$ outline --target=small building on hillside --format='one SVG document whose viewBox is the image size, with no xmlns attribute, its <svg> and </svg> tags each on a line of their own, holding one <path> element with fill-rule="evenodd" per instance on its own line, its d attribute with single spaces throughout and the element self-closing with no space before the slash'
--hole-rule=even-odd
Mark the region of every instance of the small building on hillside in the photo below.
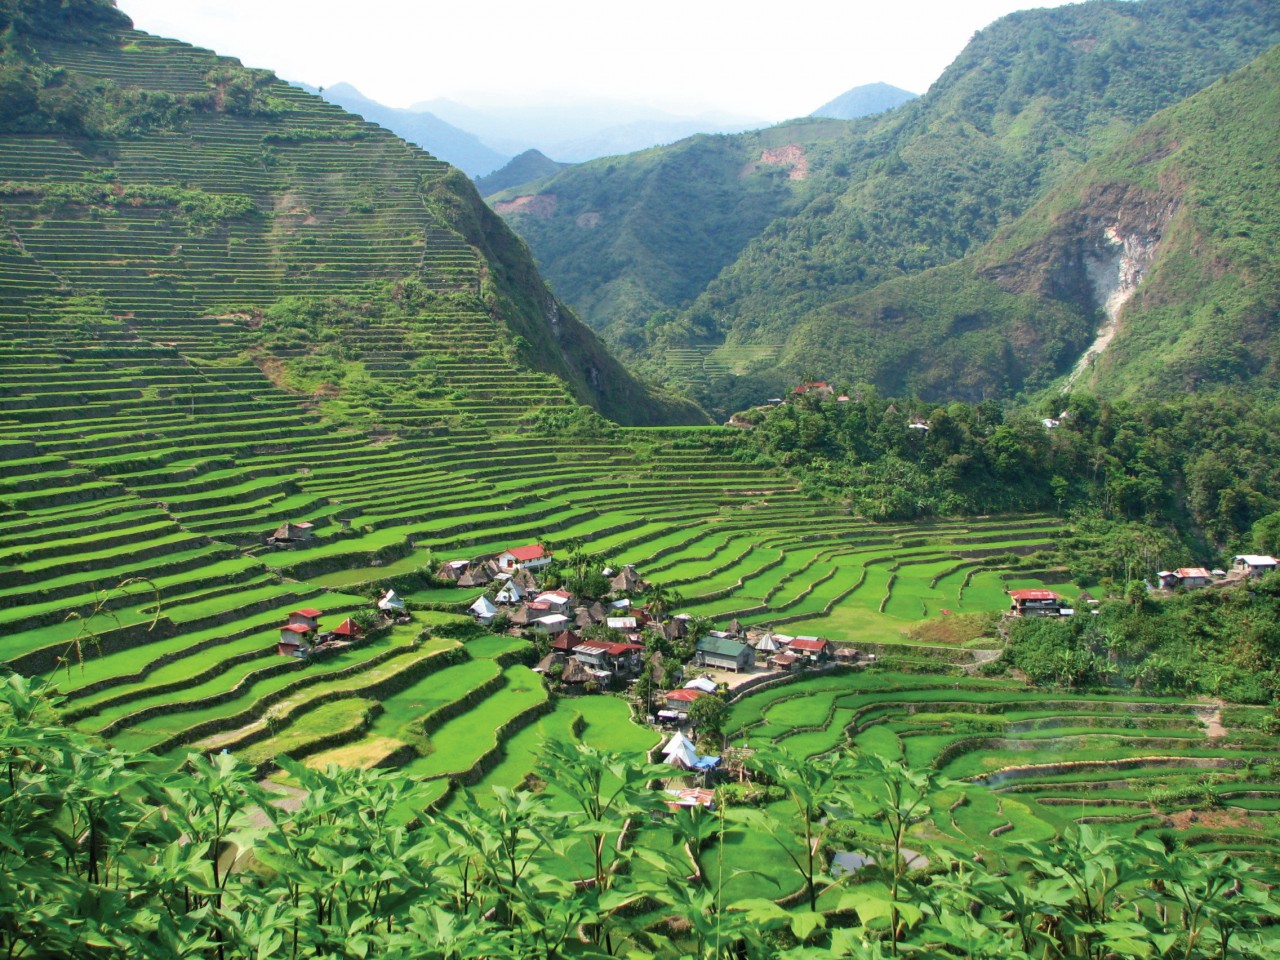
<svg viewBox="0 0 1280 960">
<path fill-rule="evenodd" d="M 821 398 L 831 396 L 834 392 L 827 382 L 823 381 L 812 381 L 799 384 L 793 391 L 794 395 L 798 396 L 811 395 Z"/>
<path fill-rule="evenodd" d="M 640 656 L 645 648 L 641 644 L 584 642 L 574 649 L 573 657 L 591 669 L 614 675 L 628 675 L 638 671 L 640 664 Z"/>
<path fill-rule="evenodd" d="M 313 539 L 313 524 L 305 521 L 299 522 L 286 522 L 280 525 L 272 535 L 266 539 L 266 545 L 283 548 L 293 548 L 310 543 Z"/>
<path fill-rule="evenodd" d="M 540 604 L 545 604 L 547 609 L 554 613 L 567 614 L 571 611 L 573 598 L 572 594 L 564 590 L 554 590 L 538 593 L 533 602 Z"/>
<path fill-rule="evenodd" d="M 1232 573 L 1238 576 L 1255 577 L 1261 577 L 1276 570 L 1278 562 L 1276 558 L 1265 555 L 1237 555 L 1233 559 Z"/>
<path fill-rule="evenodd" d="M 753 667 L 755 663 L 755 651 L 748 645 L 726 637 L 707 636 L 699 640 L 695 648 L 695 663 L 699 666 L 731 670 L 736 672 Z"/>
<path fill-rule="evenodd" d="M 301 608 L 290 613 L 288 621 L 289 625 L 298 624 L 305 626 L 307 630 L 314 631 L 318 629 L 319 621 L 319 617 L 323 614 L 320 610 L 313 608 Z"/>
<path fill-rule="evenodd" d="M 667 708 L 679 711 L 686 712 L 691 704 L 698 699 L 708 695 L 704 690 L 686 688 L 682 688 L 676 690 L 668 691 L 663 695 Z"/>
<path fill-rule="evenodd" d="M 829 641 L 822 638 L 809 636 L 798 636 L 791 640 L 787 647 L 787 651 L 798 658 L 806 660 L 814 664 L 828 662 L 834 655 L 834 647 Z"/>
<path fill-rule="evenodd" d="M 512 604 L 521 602 L 526 595 L 524 590 L 514 580 L 509 578 L 499 590 L 493 599 L 496 603 L 503 604 Z"/>
<path fill-rule="evenodd" d="M 715 693 L 718 688 L 718 684 L 707 676 L 693 678 L 684 684 L 683 688 L 689 690 L 698 690 L 707 693 Z"/>
<path fill-rule="evenodd" d="M 626 564 L 610 581 L 610 591 L 615 594 L 630 594 L 639 592 L 644 588 L 644 583 L 633 564 Z"/>
<path fill-rule="evenodd" d="M 300 657 L 308 656 L 314 644 L 317 630 L 302 623 L 290 623 L 280 627 L 280 635 L 277 646 L 277 654 L 282 655 Z"/>
<path fill-rule="evenodd" d="M 582 637 L 568 629 L 566 629 L 561 632 L 556 634 L 551 641 L 550 648 L 553 651 L 568 654 L 584 643 Z"/>
<path fill-rule="evenodd" d="M 1171 571 L 1162 571 L 1157 574 L 1164 589 L 1172 590 L 1180 587 L 1187 590 L 1196 589 L 1208 586 L 1214 582 L 1214 578 L 1208 569 L 1201 567 L 1195 568 L 1181 568 Z"/>
<path fill-rule="evenodd" d="M 531 570 L 544 567 L 550 563 L 552 558 L 551 553 L 540 544 L 535 543 L 518 547 L 510 548 L 497 555 L 496 560 L 501 570 L 510 572 L 520 569 Z"/>
<path fill-rule="evenodd" d="M 558 634 L 566 631 L 571 624 L 570 619 L 562 614 L 552 613 L 530 620 L 529 627 L 539 633 Z"/>
<path fill-rule="evenodd" d="M 404 612 L 406 608 L 406 604 L 398 595 L 394 589 L 388 589 L 385 595 L 378 600 L 376 604 L 379 610 L 392 615 L 398 614 Z"/>
<path fill-rule="evenodd" d="M 442 563 L 436 570 L 435 575 L 438 580 L 452 582 L 456 582 L 459 578 L 466 570 L 470 563 L 468 560 L 452 560 Z"/>
<path fill-rule="evenodd" d="M 341 624 L 330 632 L 330 636 L 342 640 L 350 641 L 359 637 L 362 632 L 361 628 L 349 617 L 343 620 Z"/>
<path fill-rule="evenodd" d="M 481 595 L 472 603 L 468 609 L 482 624 L 489 624 L 498 613 L 498 608 L 488 597 Z"/>
<path fill-rule="evenodd" d="M 791 672 L 797 668 L 797 664 L 801 662 L 799 657 L 792 653 L 788 652 L 780 652 L 768 658 L 767 662 L 769 666 L 783 672 Z"/>
<path fill-rule="evenodd" d="M 1011 600 L 1010 614 L 1019 617 L 1052 617 L 1073 615 L 1074 611 L 1065 598 L 1053 591 L 1045 589 L 1021 589 L 1008 592 Z"/>
<path fill-rule="evenodd" d="M 487 560 L 476 560 L 468 564 L 465 570 L 461 573 L 456 582 L 459 587 L 470 588 L 478 587 L 482 588 L 493 582 L 497 573 L 497 563 Z"/>
</svg>

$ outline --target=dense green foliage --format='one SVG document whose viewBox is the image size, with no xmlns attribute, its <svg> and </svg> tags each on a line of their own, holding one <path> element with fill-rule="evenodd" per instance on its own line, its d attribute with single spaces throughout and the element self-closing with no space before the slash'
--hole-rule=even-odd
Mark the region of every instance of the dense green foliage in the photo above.
<svg viewBox="0 0 1280 960">
<path fill-rule="evenodd" d="M 800 121 L 751 134 L 694 137 L 674 145 L 575 165 L 538 184 L 534 203 L 514 202 L 531 193 L 529 185 L 516 187 L 489 199 L 517 225 L 553 286 L 594 327 L 631 355 L 646 342 L 645 325 L 658 326 L 671 319 L 661 313 L 688 302 L 725 266 L 733 262 L 748 241 L 776 217 L 794 210 L 809 184 L 793 177 L 794 166 L 787 158 L 765 159 L 765 154 L 798 140 L 812 147 L 845 132 L 838 121 Z M 714 323 L 702 335 L 715 335 Z"/>
<path fill-rule="evenodd" d="M 1280 691 L 1280 577 L 1272 575 L 1264 580 L 1147 601 L 1145 588 L 1135 592 L 1131 603 L 1119 601 L 1103 605 L 1098 615 L 1063 618 L 1023 618 L 1010 623 L 1009 662 L 1036 683 L 1074 689 L 1122 686 L 1158 694 L 1219 696 L 1233 702 L 1272 704 Z"/>
<path fill-rule="evenodd" d="M 77 958 L 154 957 L 379 957 L 404 958 L 536 957 L 877 958 L 924 951 L 937 958 L 1029 956 L 1145 958 L 1175 948 L 1183 959 L 1273 957 L 1276 905 L 1260 882 L 1271 877 L 1227 855 L 1172 850 L 1153 840 L 1112 837 L 1082 826 L 1063 839 L 1012 844 L 1007 871 L 960 863 L 927 844 L 928 870 L 918 867 L 916 832 L 942 783 L 937 776 L 869 755 L 806 761 L 778 748 L 760 748 L 751 760 L 754 777 L 776 785 L 783 798 L 756 812 L 748 825 L 774 852 L 776 880 L 802 884 L 806 909 L 790 911 L 767 899 L 734 897 L 730 879 L 703 851 L 741 829 L 699 808 L 662 815 L 664 795 L 646 785 L 659 769 L 577 744 L 545 743 L 535 791 L 504 789 L 445 813 L 423 812 L 408 825 L 396 811 L 423 807 L 419 785 L 394 773 L 286 766 L 301 794 L 286 808 L 231 757 L 192 755 L 172 772 L 148 772 L 152 759 L 107 749 L 51 720 L 48 702 L 12 677 L 0 687 L 0 810 L 0 944 L 10 956 Z M 830 855 L 847 844 L 875 854 L 876 866 L 833 877 Z"/>
<path fill-rule="evenodd" d="M 1083 393 L 1046 400 L 1038 414 L 1005 415 L 998 403 L 952 404 L 944 408 L 911 401 L 888 402 L 865 387 L 851 390 L 849 401 L 802 395 L 778 408 L 759 411 L 753 438 L 756 449 L 872 517 L 891 519 L 1029 509 L 1082 510 L 1110 521 L 1134 521 L 1175 531 L 1174 538 L 1200 549 L 1251 545 L 1251 527 L 1280 506 L 1280 487 L 1273 466 L 1280 454 L 1280 419 L 1275 406 L 1225 392 L 1193 395 L 1165 402 L 1113 403 Z M 1112 563 L 1093 559 L 1076 572 L 1085 579 L 1123 575 Z M 1191 557 L 1180 550 L 1151 560 L 1171 565 Z M 1115 530 L 1094 535 L 1114 542 Z M 1049 428 L 1042 421 L 1062 417 Z"/>
<path fill-rule="evenodd" d="M 509 352 L 515 364 L 562 378 L 574 398 L 621 422 L 702 422 L 706 417 L 691 404 L 668 401 L 634 378 L 579 321 L 548 293 L 523 244 L 482 202 L 468 178 L 382 130 L 278 80 L 272 73 L 131 30 L 126 17 L 104 2 L 42 3 L 6 4 L 6 29 L 0 32 L 0 213 L 7 229 L 0 253 L 20 269 L 0 295 L 10 311 L 73 312 L 70 297 L 99 297 L 103 315 L 196 322 L 211 316 L 257 318 L 282 299 L 344 297 L 352 309 L 333 312 L 344 325 L 361 315 L 382 314 L 387 291 L 419 288 L 426 296 L 451 297 L 449 312 L 463 330 L 492 329 L 495 353 Z M 128 232 L 127 248 L 112 241 Z"/>
<path fill-rule="evenodd" d="M 571 218 L 515 218 L 553 284 L 615 343 L 646 362 L 645 369 L 676 377 L 669 347 L 750 343 L 786 345 L 778 370 L 791 380 L 802 374 L 868 379 L 896 393 L 908 342 L 911 387 L 945 400 L 1037 387 L 1062 372 L 1084 347 L 1096 318 L 1088 298 L 1066 307 L 1044 306 L 1036 296 L 1006 299 L 1000 288 L 960 271 L 931 279 L 920 289 L 896 285 L 847 306 L 829 307 L 899 277 L 916 274 L 968 255 L 1055 185 L 1117 145 L 1144 120 L 1246 63 L 1280 40 L 1280 20 L 1273 5 L 1253 0 L 1209 4 L 1193 0 L 1146 0 L 1140 3 L 1091 3 L 1013 14 L 980 31 L 927 95 L 877 120 L 851 122 L 839 136 L 817 145 L 798 129 L 790 139 L 807 158 L 808 178 L 796 195 L 796 206 L 762 226 L 732 260 L 710 262 L 692 252 L 671 263 L 666 299 L 623 310 L 602 291 L 622 289 L 659 255 L 642 231 L 630 233 L 625 257 L 588 276 Z M 678 183 L 641 176 L 654 162 L 649 155 L 611 160 L 616 172 L 596 205 L 619 211 L 615 219 L 670 198 L 696 203 Z M 709 409 L 727 414 L 742 398 L 734 379 L 709 371 L 694 391 Z M 757 402 L 777 391 L 767 362 L 746 376 Z M 593 175 L 575 168 L 538 190 L 572 196 L 577 180 Z M 1181 297 L 1163 297 L 1169 316 L 1158 329 L 1197 307 Z M 1241 130 L 1266 138 L 1277 125 L 1244 114 Z M 901 317 L 926 322 L 888 323 L 878 313 L 885 303 L 902 305 Z M 723 151 L 741 150 L 752 135 L 718 141 Z M 1252 178 L 1274 176 L 1265 159 Z M 1253 209 L 1272 193 L 1253 191 Z M 721 215 L 690 209 L 685 219 Z M 683 145 L 664 149 L 674 160 Z M 1223 350 L 1236 341 L 1224 333 Z M 1011 358 L 1007 377 L 997 372 Z"/>
<path fill-rule="evenodd" d="M 797 325 L 780 360 L 787 368 L 868 380 L 887 391 L 911 390 L 929 398 L 976 398 L 1037 390 L 1069 370 L 1088 344 L 1101 317 L 1099 307 L 1119 282 L 1122 256 L 1144 275 L 1123 310 L 1115 338 L 1081 379 L 1112 396 L 1162 396 L 1231 383 L 1252 390 L 1277 384 L 1275 304 L 1280 276 L 1276 262 L 1280 231 L 1273 200 L 1280 192 L 1280 176 L 1271 160 L 1280 149 L 1280 54 L 1272 51 L 1206 90 L 1158 115 L 1116 150 L 1093 163 L 1048 196 L 985 247 L 957 263 L 884 284 L 844 302 L 819 310 Z"/>
</svg>

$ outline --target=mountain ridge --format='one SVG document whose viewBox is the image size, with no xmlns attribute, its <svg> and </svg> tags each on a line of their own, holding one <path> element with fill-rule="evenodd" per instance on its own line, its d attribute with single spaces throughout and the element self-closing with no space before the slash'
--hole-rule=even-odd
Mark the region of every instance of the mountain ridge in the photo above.
<svg viewBox="0 0 1280 960">
<path fill-rule="evenodd" d="M 889 281 L 949 263 L 975 250 L 1071 173 L 1125 139 L 1140 122 L 1245 63 L 1280 39 L 1280 12 L 1272 5 L 1251 0 L 1212 4 L 1196 0 L 1142 0 L 1138 2 L 1098 2 L 1011 14 L 979 32 L 924 96 L 882 116 L 845 122 L 844 133 L 813 149 L 799 136 L 791 138 L 808 156 L 806 179 L 775 217 L 752 233 L 730 259 L 692 255 L 671 264 L 665 290 L 653 286 L 629 305 L 601 295 L 611 289 L 637 286 L 643 274 L 632 268 L 662 254 L 641 233 L 633 234 L 629 249 L 604 260 L 596 276 L 581 266 L 591 240 L 568 213 L 547 219 L 508 213 L 552 283 L 614 347 L 646 373 L 673 381 L 682 371 L 673 358 L 695 351 L 793 350 L 785 367 L 758 361 L 750 373 L 755 384 L 712 375 L 694 386 L 694 395 L 724 416 L 741 401 L 770 397 L 810 369 L 792 335 L 808 314 Z M 654 193 L 687 194 L 689 185 L 678 178 L 662 183 L 651 179 L 634 192 L 636 212 L 655 205 Z M 626 194 L 595 188 L 596 205 L 628 217 Z M 570 170 L 536 190 L 567 195 L 587 173 Z M 727 153 L 744 151 L 749 134 L 721 140 Z M 742 196 L 730 190 L 720 203 L 728 209 Z M 633 167 L 659 168 L 654 158 L 645 157 Z M 629 168 L 627 157 L 612 161 L 618 174 Z"/>
<path fill-rule="evenodd" d="M 885 112 L 917 98 L 920 95 L 883 82 L 877 82 L 853 87 L 814 110 L 808 116 L 850 120 Z"/>
<path fill-rule="evenodd" d="M 366 97 L 352 84 L 343 82 L 324 88 L 304 88 L 347 110 L 384 127 L 402 138 L 423 148 L 474 177 L 492 173 L 510 161 L 511 157 L 490 148 L 473 134 L 453 125 L 429 112 L 392 108 Z"/>
<path fill-rule="evenodd" d="M 5 310 L 47 317 L 74 316 L 88 303 L 101 316 L 170 341 L 174 323 L 194 342 L 225 340 L 225 352 L 271 349 L 261 324 L 284 302 L 291 317 L 301 312 L 355 330 L 388 309 L 429 303 L 445 309 L 445 323 L 491 331 L 490 351 L 513 357 L 525 369 L 560 376 L 569 394 L 621 422 L 706 422 L 697 408 L 660 397 L 632 377 L 545 287 L 521 241 L 486 207 L 468 178 L 395 135 L 232 58 L 133 30 L 124 14 L 90 0 L 54 7 L 29 4 L 6 18 L 5 94 L 24 109 L 7 111 L 0 127 L 0 213 L 6 226 L 0 259 L 29 279 L 4 286 Z M 87 12 L 76 42 L 62 40 L 60 23 Z M 331 342 L 288 347 L 323 354 Z"/>
</svg>

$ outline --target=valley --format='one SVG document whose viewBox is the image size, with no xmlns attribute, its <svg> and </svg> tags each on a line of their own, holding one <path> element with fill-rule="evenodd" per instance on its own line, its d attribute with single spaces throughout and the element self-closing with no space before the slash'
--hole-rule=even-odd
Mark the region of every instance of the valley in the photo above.
<svg viewBox="0 0 1280 960">
<path fill-rule="evenodd" d="M 457 169 L 305 91 L 212 52 L 139 32 L 101 0 L 9 0 L 1 88 L 0 185 L 0 944 L 12 956 L 717 957 L 1274 957 L 1280 780 L 1276 759 L 1280 512 L 1271 370 L 1274 172 L 1277 52 L 1261 53 L 1274 12 L 1241 0 L 1223 15 L 1222 44 L 1193 65 L 1183 56 L 1208 28 L 1169 25 L 1188 0 L 1145 0 L 1135 21 L 1161 25 L 1112 90 L 1128 90 L 1154 50 L 1172 65 L 1142 103 L 1097 97 L 1077 126 L 1032 122 L 1043 101 L 947 142 L 923 112 L 984 89 L 978 56 L 1049 42 L 1032 13 L 984 30 L 944 84 L 880 118 L 807 120 L 558 169 L 534 192 L 519 184 L 493 202 L 517 224 L 567 217 L 598 246 L 550 268 L 532 232 L 527 247 Z M 1114 302 L 1115 339 L 1061 391 L 1100 316 L 1071 298 L 1089 286 Z M 1114 25 L 1114 3 L 1044 13 L 1076 30 Z M 1175 364 L 1159 350 L 1167 315 L 1184 324 Z M 956 164 L 1004 171 L 971 196 Z M 921 247 L 921 210 L 952 232 Z M 1027 150 L 1030 167 L 1001 167 L 1000 150 Z M 659 256 L 629 262 L 630 252 L 666 237 Z"/>
</svg>

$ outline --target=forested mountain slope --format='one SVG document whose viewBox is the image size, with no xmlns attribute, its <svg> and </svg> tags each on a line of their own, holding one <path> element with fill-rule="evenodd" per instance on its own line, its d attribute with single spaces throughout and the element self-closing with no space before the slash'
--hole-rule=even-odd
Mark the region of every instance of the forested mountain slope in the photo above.
<svg viewBox="0 0 1280 960">
<path fill-rule="evenodd" d="M 627 261 L 604 257 L 604 268 L 587 274 L 582 256 L 588 233 L 654 204 L 653 194 L 683 199 L 684 178 L 666 182 L 638 172 L 662 166 L 651 155 L 613 160 L 615 189 L 599 186 L 590 230 L 579 225 L 582 214 L 513 218 L 556 289 L 610 339 L 644 357 L 651 369 L 669 369 L 671 347 L 753 344 L 778 350 L 792 343 L 792 329 L 805 314 L 885 282 L 945 264 L 977 248 L 1053 186 L 1122 141 L 1144 120 L 1251 60 L 1280 39 L 1280 13 L 1274 4 L 1252 1 L 1146 0 L 1090 3 L 1009 15 L 980 32 L 926 95 L 881 118 L 845 123 L 839 133 L 827 130 L 823 151 L 812 150 L 800 130 L 788 137 L 786 126 L 769 131 L 806 160 L 806 179 L 781 210 L 722 268 L 697 255 L 669 258 L 666 289 L 650 300 L 618 305 L 606 292 L 628 286 L 671 237 L 629 234 Z M 797 345 L 788 350 L 791 361 L 779 371 L 758 365 L 751 378 L 764 396 L 824 358 Z M 520 209 L 550 208 L 559 197 L 574 194 L 587 171 L 575 168 L 546 183 Z M 719 200 L 716 216 L 724 216 L 744 194 L 740 185 Z M 699 222 L 706 209 L 684 212 L 687 222 Z M 723 379 L 703 396 L 725 395 Z M 745 138 L 726 138 L 747 151 Z"/>
<path fill-rule="evenodd" d="M 890 282 L 802 319 L 782 359 L 783 366 L 852 381 L 869 380 L 888 393 L 972 400 L 1039 387 L 1077 367 L 1072 382 L 1101 388 L 1108 395 L 1157 398 L 1212 385 L 1247 384 L 1253 389 L 1275 386 L 1280 268 L 1280 174 L 1274 162 L 1280 150 L 1280 47 L 1193 97 L 1157 115 L 1121 147 L 1085 167 L 976 253 L 953 264 Z"/>
<path fill-rule="evenodd" d="M 203 50 L 133 31 L 125 15 L 96 0 L 68 3 L 8 2 L 0 10 L 0 25 L 7 28 L 0 68 L 0 217 L 4 217 L 0 249 L 6 283 L 0 289 L 5 314 L 57 317 L 91 307 L 98 317 L 113 317 L 142 333 L 178 342 L 173 325 L 184 325 L 195 336 L 221 339 L 232 353 L 258 340 L 263 317 L 283 298 L 341 296 L 363 305 L 341 319 L 348 326 L 406 290 L 433 302 L 446 302 L 461 331 L 489 330 L 492 351 L 564 379 L 574 397 L 624 422 L 697 421 L 698 411 L 659 400 L 618 365 L 591 333 L 547 293 L 523 245 L 484 204 L 466 177 L 398 138 L 272 76 Z M 359 353 L 358 337 L 346 346 Z"/>
<path fill-rule="evenodd" d="M 509 219 L 531 246 L 554 289 L 614 344 L 641 349 L 645 325 L 670 322 L 675 315 L 662 313 L 693 299 L 721 270 L 738 258 L 746 244 L 775 218 L 793 213 L 810 193 L 813 157 L 826 154 L 828 141 L 846 136 L 845 122 L 822 119 L 798 121 L 754 133 L 694 137 L 670 146 L 574 165 L 533 186 L 516 186 L 489 198 L 495 209 Z"/>
</svg>

